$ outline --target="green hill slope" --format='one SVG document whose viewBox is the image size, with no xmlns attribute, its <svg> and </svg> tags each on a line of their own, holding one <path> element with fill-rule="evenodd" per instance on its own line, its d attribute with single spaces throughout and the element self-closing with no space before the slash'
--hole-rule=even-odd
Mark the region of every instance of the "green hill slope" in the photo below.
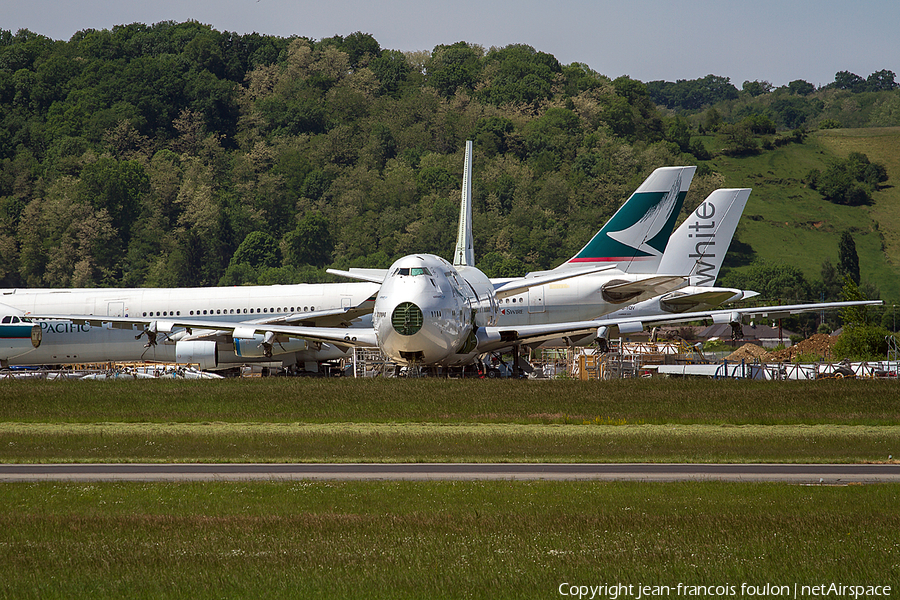
<svg viewBox="0 0 900 600">
<path fill-rule="evenodd" d="M 756 258 L 800 267 L 808 279 L 819 279 L 822 262 L 828 258 L 835 265 L 838 259 L 838 244 L 841 232 L 849 229 L 853 234 L 860 261 L 861 280 L 877 285 L 884 300 L 894 302 L 900 300 L 900 170 L 900 127 L 817 131 L 810 135 L 803 144 L 791 144 L 747 158 L 717 157 L 710 162 L 712 169 L 724 175 L 728 187 L 752 187 L 753 191 L 736 234 L 736 240 L 751 247 Z M 887 186 L 875 193 L 873 205 L 864 207 L 839 206 L 824 200 L 819 193 L 806 187 L 803 179 L 811 169 L 823 169 L 835 158 L 845 158 L 851 152 L 863 152 L 872 161 L 884 164 L 889 174 Z"/>
</svg>

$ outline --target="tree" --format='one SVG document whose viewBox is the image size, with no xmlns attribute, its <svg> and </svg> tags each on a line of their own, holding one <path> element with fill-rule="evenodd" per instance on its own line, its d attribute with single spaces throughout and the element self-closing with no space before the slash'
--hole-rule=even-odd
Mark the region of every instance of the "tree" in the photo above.
<svg viewBox="0 0 900 600">
<path fill-rule="evenodd" d="M 125 245 L 130 238 L 130 232 L 132 224 L 140 213 L 141 198 L 150 191 L 150 182 L 142 164 L 132 160 L 119 162 L 109 157 L 102 157 L 94 163 L 86 165 L 81 173 L 81 189 L 79 195 L 82 201 L 91 205 L 98 210 L 106 210 L 112 219 L 112 225 L 117 229 Z"/>
<path fill-rule="evenodd" d="M 882 183 L 888 179 L 886 168 L 878 163 L 871 163 L 866 155 L 858 152 L 851 152 L 846 160 L 839 160 L 833 163 L 822 173 L 816 170 L 812 171 L 808 176 L 810 187 L 819 191 L 825 199 L 835 203 L 855 206 L 872 203 L 872 192 Z"/>
<path fill-rule="evenodd" d="M 497 50 L 493 49 L 485 56 L 484 63 L 485 67 L 482 73 L 486 78 L 486 86 L 478 95 L 486 101 L 497 106 L 507 104 L 533 104 L 550 97 L 554 75 L 562 70 L 558 61 L 551 55 L 537 51 L 529 45 L 515 44 Z"/>
<path fill-rule="evenodd" d="M 442 96 L 449 97 L 454 95 L 459 88 L 470 90 L 474 88 L 480 69 L 479 55 L 476 49 L 465 42 L 458 42 L 450 46 L 440 45 L 434 48 L 431 59 L 425 64 L 428 75 L 428 84 L 436 89 Z"/>
<path fill-rule="evenodd" d="M 400 96 L 400 91 L 407 80 L 412 70 L 406 58 L 401 52 L 394 50 L 389 50 L 383 52 L 369 63 L 369 67 L 373 72 L 380 83 L 379 94 L 386 95 L 396 98 Z"/>
<path fill-rule="evenodd" d="M 815 91 L 815 86 L 812 84 L 804 80 L 793 80 L 788 85 L 788 89 L 791 95 L 807 96 Z"/>
<path fill-rule="evenodd" d="M 732 156 L 745 156 L 755 154 L 759 151 L 759 147 L 751 129 L 750 124 L 742 122 L 738 124 L 721 126 L 718 130 L 719 135 L 724 138 L 728 145 L 722 152 Z"/>
<path fill-rule="evenodd" d="M 277 243 L 269 234 L 259 231 L 255 231 L 247 235 L 232 257 L 229 265 L 246 264 L 256 269 L 280 266 L 280 253 Z"/>
<path fill-rule="evenodd" d="M 851 91 L 852 92 L 861 92 L 865 90 L 866 82 L 859 76 L 848 71 L 841 71 L 835 74 L 834 88 Z"/>
<path fill-rule="evenodd" d="M 854 240 L 851 233 L 845 230 L 841 236 L 839 244 L 839 254 L 838 271 L 841 276 L 848 277 L 858 286 L 860 281 L 859 264 L 859 260 Z"/>
<path fill-rule="evenodd" d="M 754 80 L 756 81 L 745 81 L 742 86 L 742 90 L 750 95 L 750 96 L 755 97 L 765 94 L 770 93 L 774 88 L 770 82 L 766 81 Z"/>
<path fill-rule="evenodd" d="M 875 72 L 868 76 L 866 80 L 866 90 L 875 92 L 880 91 L 892 91 L 900 87 L 895 81 L 896 76 L 894 72 L 889 70 L 880 70 L 882 71 Z"/>
<path fill-rule="evenodd" d="M 885 357 L 887 350 L 887 340 L 888 330 L 883 327 L 870 324 L 868 312 L 865 306 L 844 307 L 841 311 L 841 318 L 844 324 L 842 333 L 833 349 L 834 354 L 837 359 L 874 360 Z M 866 299 L 854 281 L 849 276 L 845 276 L 841 300 L 846 301 L 858 301 Z"/>
<path fill-rule="evenodd" d="M 305 214 L 295 229 L 287 233 L 282 242 L 285 265 L 299 267 L 306 265 L 323 266 L 330 260 L 334 245 L 334 240 L 330 231 L 330 224 L 327 218 L 319 212 Z"/>
<path fill-rule="evenodd" d="M 742 272 L 731 271 L 722 277 L 722 285 L 732 287 L 757 291 L 765 299 L 769 301 L 792 302 L 802 302 L 808 300 L 811 295 L 811 286 L 798 267 L 782 264 L 774 264 L 758 260 L 752 263 L 748 269 Z"/>
</svg>

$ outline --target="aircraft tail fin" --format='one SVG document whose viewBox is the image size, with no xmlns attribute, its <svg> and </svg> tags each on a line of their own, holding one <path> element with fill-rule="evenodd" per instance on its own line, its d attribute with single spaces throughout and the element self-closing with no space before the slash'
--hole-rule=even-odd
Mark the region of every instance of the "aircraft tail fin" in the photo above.
<svg viewBox="0 0 900 600">
<path fill-rule="evenodd" d="M 697 166 L 659 167 L 647 178 L 594 237 L 573 257 L 558 268 L 584 267 L 586 263 L 618 263 L 618 268 L 629 273 L 656 273 Z"/>
<path fill-rule="evenodd" d="M 472 161 L 473 141 L 467 141 L 466 145 L 460 213 L 458 233 L 453 262 L 453 266 L 475 266 L 472 224 Z"/>
<path fill-rule="evenodd" d="M 706 287 L 714 285 L 742 214 L 752 190 L 748 188 L 717 189 L 709 195 L 672 235 L 659 265 L 658 273 L 689 275 L 691 286 Z"/>
</svg>

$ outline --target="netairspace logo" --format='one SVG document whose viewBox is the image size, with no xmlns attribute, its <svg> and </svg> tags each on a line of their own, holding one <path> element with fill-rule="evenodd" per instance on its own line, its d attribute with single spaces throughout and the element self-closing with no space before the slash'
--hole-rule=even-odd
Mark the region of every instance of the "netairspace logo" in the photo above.
<svg viewBox="0 0 900 600">
<path fill-rule="evenodd" d="M 825 598 L 830 597 L 851 599 L 885 597 L 891 596 L 892 587 L 881 585 L 851 585 L 840 583 L 822 583 L 814 585 L 807 585 L 796 583 L 789 585 L 779 585 L 768 583 L 760 585 L 746 583 L 715 585 L 690 585 L 679 583 L 675 585 L 612 584 L 590 585 L 581 585 L 564 582 L 558 586 L 558 595 L 586 600 L 617 600 L 627 598 L 638 600 L 646 598 L 675 597 L 722 597 L 767 598 L 777 597 L 792 598 Z"/>
</svg>

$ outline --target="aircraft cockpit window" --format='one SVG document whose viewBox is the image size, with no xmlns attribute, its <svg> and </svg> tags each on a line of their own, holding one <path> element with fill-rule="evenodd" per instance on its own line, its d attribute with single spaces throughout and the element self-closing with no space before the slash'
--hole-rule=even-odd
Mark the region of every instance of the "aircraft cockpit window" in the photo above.
<svg viewBox="0 0 900 600">
<path fill-rule="evenodd" d="M 408 276 L 412 276 L 431 275 L 430 271 L 424 267 L 414 267 L 412 268 L 399 268 L 395 270 L 395 275 Z"/>
<path fill-rule="evenodd" d="M 11 316 L 4 316 L 2 319 L 2 323 L 5 324 L 11 323 L 12 322 L 11 318 L 12 320 Z"/>
</svg>

